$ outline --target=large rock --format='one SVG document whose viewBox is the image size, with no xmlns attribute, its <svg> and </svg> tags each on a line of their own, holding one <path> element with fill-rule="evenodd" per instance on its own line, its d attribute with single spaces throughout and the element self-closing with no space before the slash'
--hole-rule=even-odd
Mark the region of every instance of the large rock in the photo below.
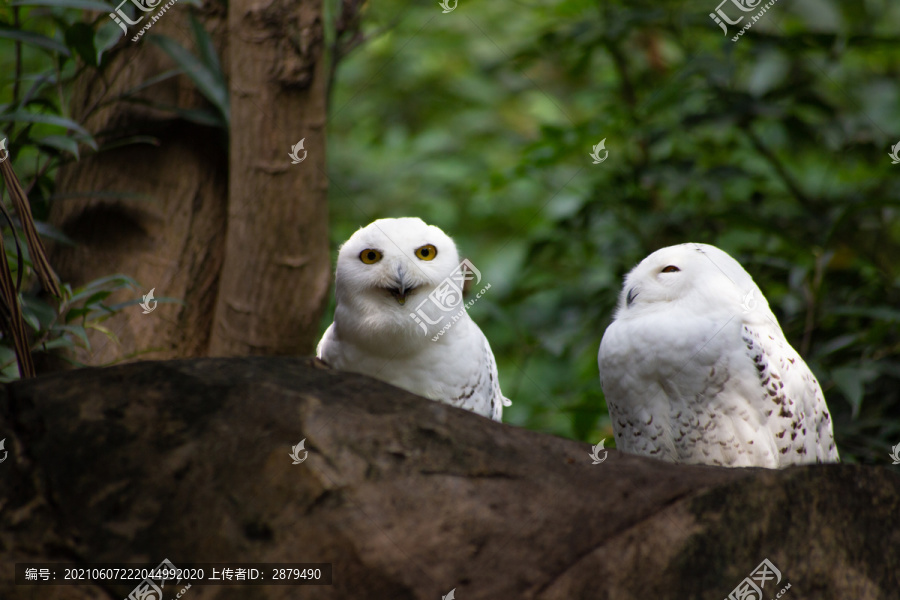
<svg viewBox="0 0 900 600">
<path fill-rule="evenodd" d="M 14 562 L 161 562 L 329 562 L 333 564 L 333 586 L 192 587 L 185 595 L 190 598 L 439 599 L 454 588 L 457 600 L 724 598 L 766 558 L 781 572 L 781 582 L 766 581 L 763 598 L 773 598 L 789 584 L 786 600 L 898 598 L 900 559 L 900 477 L 889 469 L 844 465 L 812 466 L 779 471 L 677 466 L 610 451 L 604 463 L 592 465 L 589 445 L 520 429 L 421 398 L 366 377 L 332 371 L 309 359 L 241 358 L 137 363 L 112 368 L 75 371 L 7 385 L 0 394 L 0 438 L 7 438 L 8 459 L 0 465 L 0 599 L 123 599 L 134 586 L 121 584 L 40 587 L 14 586 Z M 291 447 L 305 438 L 309 458 L 296 466 L 290 457 Z"/>
</svg>

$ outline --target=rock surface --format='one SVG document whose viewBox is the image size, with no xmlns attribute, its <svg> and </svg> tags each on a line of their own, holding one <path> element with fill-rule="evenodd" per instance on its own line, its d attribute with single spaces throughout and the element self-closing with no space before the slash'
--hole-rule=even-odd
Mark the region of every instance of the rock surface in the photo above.
<svg viewBox="0 0 900 600">
<path fill-rule="evenodd" d="M 781 572 L 781 582 L 766 581 L 762 597 L 768 600 L 790 583 L 783 599 L 897 599 L 900 567 L 900 477 L 893 469 L 844 465 L 812 466 L 777 471 L 671 465 L 610 451 L 604 463 L 592 465 L 589 445 L 509 426 L 427 400 L 363 376 L 336 372 L 311 359 L 236 358 L 134 363 L 106 369 L 84 369 L 11 384 L 0 389 L 0 439 L 5 438 L 9 458 L 0 464 L 0 599 L 123 599 L 135 586 L 122 584 L 38 587 L 14 585 L 15 562 L 63 562 L 83 566 L 103 562 L 159 563 L 166 557 L 176 565 L 191 562 L 312 562 L 333 564 L 332 586 L 192 586 L 186 599 L 439 599 L 454 588 L 457 600 L 724 598 L 766 558 Z M 296 466 L 288 454 L 304 438 L 308 458 Z"/>
</svg>

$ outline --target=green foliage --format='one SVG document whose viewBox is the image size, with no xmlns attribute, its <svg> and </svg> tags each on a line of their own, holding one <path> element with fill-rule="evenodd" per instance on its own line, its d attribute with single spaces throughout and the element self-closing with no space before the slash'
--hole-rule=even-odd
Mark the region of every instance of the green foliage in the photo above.
<svg viewBox="0 0 900 600">
<path fill-rule="evenodd" d="M 78 160 L 84 147 L 93 152 L 104 152 L 132 143 L 156 143 L 155 139 L 144 136 L 106 140 L 102 145 L 80 124 L 69 116 L 71 82 L 87 69 L 103 69 L 108 51 L 121 37 L 121 30 L 107 15 L 114 7 L 96 0 L 21 0 L 0 8 L 0 100 L 0 139 L 8 138 L 9 157 L 28 194 L 39 235 L 63 244 L 74 244 L 69 237 L 46 222 L 50 201 L 64 201 L 63 196 L 55 196 L 55 175 L 59 166 Z M 90 349 L 86 331 L 94 329 L 114 339 L 114 334 L 102 325 L 107 318 L 138 300 L 110 306 L 104 302 L 113 292 L 125 288 L 139 290 L 138 283 L 123 274 L 104 277 L 73 290 L 69 284 L 61 285 L 63 297 L 55 300 L 40 292 L 26 246 L 16 247 L 11 227 L 2 228 L 7 261 L 16 276 L 22 275 L 20 298 L 24 320 L 33 333 L 32 350 L 36 352 L 79 346 Z M 10 339 L 0 339 L 0 381 L 8 381 L 20 376 Z M 101 196 L 109 193 L 98 191 L 79 194 Z M 13 224 L 22 239 L 20 226 L 17 219 Z M 20 258 L 23 272 L 17 272 Z"/>
<path fill-rule="evenodd" d="M 101 332 L 113 341 L 117 341 L 116 335 L 101 323 L 132 302 L 111 306 L 104 304 L 104 300 L 118 289 L 127 288 L 138 290 L 137 282 L 124 275 L 115 275 L 96 280 L 73 291 L 69 283 L 62 286 L 63 297 L 61 302 L 48 303 L 45 298 L 33 293 L 21 294 L 23 317 L 34 334 L 33 352 L 46 352 L 60 348 L 73 348 L 77 345 L 90 350 L 90 343 L 86 332 L 91 329 Z M 4 344 L 0 353 L 0 382 L 7 382 L 19 377 L 15 359 L 10 347 Z M 84 365 L 68 359 L 79 367 Z"/>
<path fill-rule="evenodd" d="M 368 5 L 363 29 L 372 38 L 341 62 L 329 122 L 332 240 L 335 247 L 360 226 L 380 217 L 416 215 L 448 231 L 493 287 L 471 310 L 497 354 L 503 391 L 515 402 L 503 415 L 508 422 L 594 443 L 612 434 L 595 364 L 599 342 L 613 312 L 623 275 L 644 256 L 662 246 L 689 241 L 716 244 L 740 260 L 765 292 L 787 336 L 818 376 L 834 417 L 837 440 L 845 461 L 885 462 L 890 445 L 900 442 L 900 239 L 900 170 L 886 155 L 900 136 L 900 5 L 883 0 L 850 4 L 829 0 L 777 3 L 735 43 L 708 17 L 718 3 L 553 0 L 538 4 L 462 0 L 454 12 L 442 15 L 436 1 L 416 7 L 388 0 Z M 603 138 L 610 157 L 596 166 L 587 154 Z"/>
<path fill-rule="evenodd" d="M 166 107 L 173 110 L 186 120 L 200 124 L 220 128 L 227 133 L 230 123 L 230 104 L 228 87 L 210 36 L 192 13 L 190 19 L 195 45 L 199 54 L 199 59 L 169 37 L 162 35 L 151 35 L 148 39 L 168 54 L 179 67 L 175 74 L 183 73 L 189 77 L 203 95 L 215 107 L 215 112 L 199 109 L 188 110 L 177 107 Z"/>
</svg>

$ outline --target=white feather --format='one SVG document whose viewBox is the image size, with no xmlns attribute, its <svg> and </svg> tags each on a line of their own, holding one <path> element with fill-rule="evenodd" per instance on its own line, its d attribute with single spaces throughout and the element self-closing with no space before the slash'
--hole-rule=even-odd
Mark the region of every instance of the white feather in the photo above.
<svg viewBox="0 0 900 600">
<path fill-rule="evenodd" d="M 740 264 L 720 249 L 704 244 L 684 244 L 661 249 L 646 258 L 627 275 L 614 321 L 604 333 L 598 357 L 601 379 L 619 450 L 674 462 L 742 466 L 782 467 L 786 465 L 840 460 L 833 439 L 831 420 L 822 392 L 812 372 L 788 343 L 763 294 Z"/>
</svg>

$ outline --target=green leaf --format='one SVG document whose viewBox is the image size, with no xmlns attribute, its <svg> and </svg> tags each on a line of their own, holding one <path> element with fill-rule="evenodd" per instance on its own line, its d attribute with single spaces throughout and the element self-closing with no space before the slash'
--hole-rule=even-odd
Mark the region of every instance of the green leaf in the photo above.
<svg viewBox="0 0 900 600">
<path fill-rule="evenodd" d="M 58 348 L 74 348 L 75 346 L 74 342 L 67 336 L 64 335 L 48 341 L 40 345 L 39 349 L 44 350 L 50 350 Z"/>
<path fill-rule="evenodd" d="M 134 103 L 152 107 L 161 110 L 173 112 L 182 119 L 193 123 L 216 128 L 227 129 L 227 125 L 220 113 L 202 109 L 186 109 L 173 105 L 150 101 L 143 99 L 129 99 L 128 101 Z"/>
<path fill-rule="evenodd" d="M 134 95 L 139 92 L 156 84 L 182 74 L 184 72 L 180 69 L 171 69 L 152 77 L 137 85 L 121 93 L 117 98 L 125 98 Z"/>
<path fill-rule="evenodd" d="M 22 310 L 22 317 L 24 322 L 31 327 L 36 332 L 41 331 L 41 325 L 37 317 L 31 312 L 26 310 Z"/>
<path fill-rule="evenodd" d="M 33 83 L 24 96 L 20 104 L 20 108 L 28 105 L 35 96 L 42 90 L 44 86 L 55 83 L 56 79 L 56 72 L 52 69 L 48 69 L 48 70 L 36 76 Z"/>
<path fill-rule="evenodd" d="M 0 28 L 0 38 L 12 39 L 23 43 L 40 47 L 63 55 L 67 57 L 71 56 L 69 49 L 62 43 L 54 39 L 38 34 L 17 29 Z"/>
<path fill-rule="evenodd" d="M 50 135 L 36 141 L 36 145 L 40 147 L 44 147 L 66 152 L 74 156 L 76 160 L 79 159 L 78 142 L 69 137 L 58 135 Z"/>
<path fill-rule="evenodd" d="M 108 297 L 112 292 L 108 290 L 103 290 L 93 294 L 85 301 L 84 306 L 87 307 L 97 304 Z"/>
<path fill-rule="evenodd" d="M 0 366 L 5 367 L 16 362 L 16 356 L 14 350 L 8 346 L 4 346 L 0 345 Z"/>
<path fill-rule="evenodd" d="M 98 150 L 98 146 L 96 140 L 92 136 L 88 135 L 81 134 L 76 132 L 72 134 L 74 138 L 78 141 L 87 145 L 91 148 L 96 152 Z"/>
<path fill-rule="evenodd" d="M 220 84 L 224 86 L 225 84 L 215 47 L 210 36 L 196 17 L 193 12 L 189 13 L 191 26 L 194 34 L 195 42 L 200 58 L 209 71 L 219 80 Z"/>
<path fill-rule="evenodd" d="M 97 53 L 94 40 L 94 29 L 87 24 L 82 22 L 77 22 L 66 29 L 65 34 L 66 43 L 69 47 L 74 49 L 81 58 L 89 65 L 95 67 L 97 66 Z"/>
<path fill-rule="evenodd" d="M 859 415 L 865 389 L 865 384 L 875 380 L 879 373 L 875 369 L 854 367 L 840 367 L 832 370 L 831 375 L 832 379 L 836 385 L 843 393 L 852 407 L 852 417 L 855 418 Z"/>
<path fill-rule="evenodd" d="M 41 298 L 27 294 L 22 295 L 22 303 L 23 311 L 28 311 L 35 315 L 41 324 L 41 328 L 46 328 L 57 319 L 58 315 L 56 308 L 45 302 Z"/>
<path fill-rule="evenodd" d="M 90 322 L 86 324 L 87 328 L 93 329 L 99 331 L 105 335 L 109 339 L 115 343 L 118 343 L 118 339 L 116 335 L 112 331 L 96 322 Z"/>
<path fill-rule="evenodd" d="M 94 311 L 90 308 L 75 308 L 68 311 L 65 316 L 65 322 L 69 323 L 76 319 L 80 317 L 84 317 Z"/>
<path fill-rule="evenodd" d="M 90 348 L 90 344 L 84 327 L 79 325 L 57 325 L 52 328 L 52 332 L 64 332 L 76 335 L 84 344 L 86 348 Z"/>
<path fill-rule="evenodd" d="M 148 39 L 166 52 L 195 84 L 204 96 L 214 105 L 218 108 L 226 123 L 230 121 L 230 114 L 228 90 L 219 73 L 214 72 L 189 52 L 172 39 L 162 35 L 153 35 Z"/>
<path fill-rule="evenodd" d="M 56 115 L 42 114 L 38 114 L 20 110 L 10 113 L 4 114 L 0 114 L 0 123 L 4 121 L 18 123 L 22 122 L 31 123 L 39 123 L 63 127 L 77 132 L 93 140 L 89 132 L 76 122 L 70 119 Z"/>
<path fill-rule="evenodd" d="M 174 112 L 181 118 L 187 121 L 201 125 L 219 128 L 227 130 L 228 124 L 219 113 L 200 109 L 185 109 L 177 107 L 173 107 Z"/>
<path fill-rule="evenodd" d="M 138 135 L 129 137 L 117 139 L 101 146 L 97 151 L 102 152 L 137 144 L 146 144 L 159 147 L 161 143 L 159 139 L 155 137 L 146 135 Z"/>
<path fill-rule="evenodd" d="M 68 246 L 74 246 L 78 244 L 73 240 L 63 232 L 51 224 L 46 222 L 39 221 L 35 221 L 34 224 L 37 231 L 43 237 Z"/>
<path fill-rule="evenodd" d="M 12 361 L 5 363 L 0 373 L 0 378 L 5 382 L 13 381 L 20 378 L 17 361 L 14 357 Z"/>
<path fill-rule="evenodd" d="M 74 294 L 70 299 L 71 302 L 89 295 L 95 291 L 109 285 L 114 289 L 120 289 L 124 287 L 130 287 L 134 289 L 140 289 L 139 284 L 131 277 L 121 274 L 114 274 L 96 279 L 76 289 Z"/>
<path fill-rule="evenodd" d="M 26 253 L 26 248 L 20 246 L 22 254 L 21 257 L 11 236 L 4 239 L 4 248 L 10 267 L 10 269 L 13 273 L 17 273 L 18 262 L 21 258 L 23 266 L 23 270 L 26 272 L 33 266 Z"/>
<path fill-rule="evenodd" d="M 95 37 L 95 45 L 97 50 L 96 59 L 96 64 L 101 65 L 104 53 L 114 47 L 125 34 L 121 28 L 109 18 L 105 23 L 98 28 Z"/>
</svg>

